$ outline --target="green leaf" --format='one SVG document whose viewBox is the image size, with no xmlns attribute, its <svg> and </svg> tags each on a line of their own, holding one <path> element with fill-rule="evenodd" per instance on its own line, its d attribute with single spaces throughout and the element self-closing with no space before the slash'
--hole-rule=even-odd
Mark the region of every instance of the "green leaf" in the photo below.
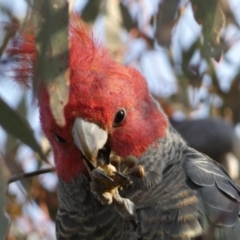
<svg viewBox="0 0 240 240">
<path fill-rule="evenodd" d="M 13 136 L 8 134 L 7 139 L 5 143 L 5 154 L 7 154 L 9 153 L 15 157 L 15 155 L 20 144 L 19 145 L 19 141 L 17 141 L 16 137 Z M 25 95 L 24 95 L 18 105 L 16 109 L 16 111 L 20 113 L 22 117 L 23 116 L 26 116 L 27 113 L 25 99 Z M 6 156 L 3 158 L 6 159 Z"/>
<path fill-rule="evenodd" d="M 202 33 L 204 37 L 204 47 L 206 50 L 206 57 L 210 57 L 215 59 L 216 61 L 220 60 L 224 46 L 222 42 L 221 35 L 222 29 L 225 28 L 227 23 L 226 18 L 226 14 L 225 9 L 227 5 L 227 1 L 207 1 L 195 0 L 191 0 L 195 21 L 202 25 Z"/>
<path fill-rule="evenodd" d="M 131 16 L 127 7 L 121 2 L 120 1 L 120 5 L 119 5 L 122 17 L 123 25 L 125 29 L 129 31 L 133 28 L 136 28 L 137 26 L 136 22 L 134 22 Z"/>
<path fill-rule="evenodd" d="M 100 7 L 102 2 L 102 0 L 89 0 L 84 9 L 81 15 L 81 17 L 84 21 L 89 22 L 94 22 L 94 21 L 98 15 L 100 11 Z"/>
<path fill-rule="evenodd" d="M 1 43 L 0 50 L 0 57 L 3 54 L 8 44 L 10 39 L 15 35 L 19 27 L 19 23 L 17 19 L 13 17 L 9 9 L 5 8 L 2 6 L 0 6 L 0 15 L 5 14 L 11 19 L 11 23 L 4 23 L 2 22 L 0 23 L 6 25 L 4 26 L 5 34 L 3 30 L 1 33 L 1 34 L 3 37 L 3 38 L 0 43 Z"/>
<path fill-rule="evenodd" d="M 21 115 L 11 108 L 0 98 L 0 113 L 1 111 L 0 118 L 0 125 L 9 133 L 13 135 L 21 141 L 30 147 L 39 154 L 42 159 L 46 159 L 42 151 L 33 134 L 33 132 L 28 123 Z"/>
<path fill-rule="evenodd" d="M 36 37 L 38 52 L 39 50 L 39 56 L 37 68 L 37 77 L 43 79 L 49 93 L 50 99 L 50 106 L 54 119 L 59 126 L 65 125 L 65 119 L 63 110 L 68 100 L 69 88 L 68 63 L 69 59 L 69 53 L 68 48 L 69 44 L 68 39 L 68 23 L 69 19 L 68 12 L 68 3 L 64 0 L 43 0 L 39 0 L 34 2 L 34 7 L 33 16 L 37 38 Z M 37 81 L 34 81 L 35 85 L 35 90 L 38 91 L 38 85 Z"/>
<path fill-rule="evenodd" d="M 4 172 L 5 167 L 4 164 L 3 160 L 0 154 L 0 239 L 5 239 L 5 237 L 8 231 L 9 223 L 9 222 L 4 213 L 5 203 L 6 205 L 5 194 L 6 186 L 7 182 L 6 175 Z"/>
<path fill-rule="evenodd" d="M 177 21 L 176 17 L 179 6 L 180 1 L 178 0 L 163 0 L 159 6 L 159 7 L 156 19 L 156 38 L 159 44 L 165 46 L 170 44 L 171 42 L 172 30 L 174 26 Z M 181 17 L 178 14 L 177 18 Z"/>
</svg>

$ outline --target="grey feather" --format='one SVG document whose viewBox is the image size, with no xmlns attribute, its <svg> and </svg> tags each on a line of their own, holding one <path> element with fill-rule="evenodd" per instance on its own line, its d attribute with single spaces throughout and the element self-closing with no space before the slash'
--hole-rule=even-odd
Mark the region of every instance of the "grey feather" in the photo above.
<svg viewBox="0 0 240 240">
<path fill-rule="evenodd" d="M 132 177 L 133 184 L 119 192 L 120 196 L 134 203 L 134 219 L 126 219 L 114 205 L 102 205 L 91 192 L 89 179 L 82 175 L 67 184 L 60 180 L 59 189 L 59 199 L 60 207 L 56 223 L 57 235 L 58 240 L 67 239 L 91 239 L 112 240 L 116 239 L 147 240 L 159 239 L 166 240 L 170 239 L 177 240 L 215 240 L 240 239 L 240 189 L 229 177 L 225 170 L 208 157 L 187 146 L 175 130 L 170 128 L 166 138 L 158 140 L 158 148 L 150 146 L 148 151 L 139 159 L 139 163 L 145 167 L 146 177 L 141 179 Z"/>
</svg>

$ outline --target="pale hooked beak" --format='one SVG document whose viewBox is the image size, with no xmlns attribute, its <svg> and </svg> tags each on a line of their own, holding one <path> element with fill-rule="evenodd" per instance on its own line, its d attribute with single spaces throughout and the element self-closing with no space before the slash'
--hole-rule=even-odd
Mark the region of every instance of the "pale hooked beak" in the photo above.
<svg viewBox="0 0 240 240">
<path fill-rule="evenodd" d="M 98 154 L 100 149 L 102 149 L 106 143 L 108 138 L 108 136 L 107 132 L 100 128 L 97 124 L 85 121 L 84 119 L 80 118 L 76 118 L 74 122 L 72 130 L 72 134 L 74 141 L 75 144 L 82 153 L 86 159 L 84 159 L 88 161 L 93 165 L 91 166 L 96 167 Z"/>
</svg>

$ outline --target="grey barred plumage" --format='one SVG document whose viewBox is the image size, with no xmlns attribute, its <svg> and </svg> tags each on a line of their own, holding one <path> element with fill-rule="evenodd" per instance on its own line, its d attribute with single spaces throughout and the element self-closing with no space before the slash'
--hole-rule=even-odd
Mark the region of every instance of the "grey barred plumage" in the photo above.
<svg viewBox="0 0 240 240">
<path fill-rule="evenodd" d="M 134 204 L 135 208 L 135 215 L 133 221 L 128 221 L 121 217 L 112 205 L 101 205 L 95 197 L 91 194 L 89 181 L 83 174 L 69 184 L 60 181 L 59 188 L 59 197 L 60 207 L 57 219 L 57 227 L 58 239 L 102 239 L 106 240 L 117 239 L 164 239 L 179 239 L 183 240 L 192 239 L 213 239 L 211 240 L 239 239 L 240 219 L 239 221 L 240 201 L 240 189 L 228 176 L 224 169 L 206 156 L 193 149 L 189 148 L 174 129 L 170 128 L 166 138 L 160 139 L 157 147 L 150 147 L 148 151 L 138 161 L 145 167 L 146 175 L 144 179 L 133 178 L 133 184 L 121 192 L 120 195 L 131 200 Z"/>
</svg>

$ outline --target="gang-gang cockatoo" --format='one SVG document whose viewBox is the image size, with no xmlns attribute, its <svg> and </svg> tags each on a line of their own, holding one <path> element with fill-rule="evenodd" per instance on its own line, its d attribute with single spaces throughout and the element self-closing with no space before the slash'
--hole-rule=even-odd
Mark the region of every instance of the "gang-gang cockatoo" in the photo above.
<svg viewBox="0 0 240 240">
<path fill-rule="evenodd" d="M 66 124 L 62 127 L 58 126 L 52 114 L 49 103 L 50 97 L 41 79 L 37 98 L 40 111 L 40 117 L 42 128 L 52 146 L 59 183 L 58 189 L 59 201 L 59 209 L 56 219 L 56 231 L 57 239 L 132 240 L 173 239 L 178 240 L 197 239 L 220 240 L 235 240 L 240 239 L 240 189 L 229 177 L 224 168 L 208 157 L 187 146 L 180 136 L 171 126 L 165 114 L 151 96 L 144 78 L 137 70 L 120 64 L 112 60 L 105 49 L 97 42 L 88 26 L 86 26 L 78 16 L 72 14 L 69 27 L 70 45 L 69 70 L 70 75 L 69 98 L 64 110 Z M 15 44 L 9 51 L 18 60 L 17 77 L 18 82 L 24 81 L 23 76 L 33 71 L 37 56 L 33 37 L 23 35 L 17 37 Z"/>
</svg>

